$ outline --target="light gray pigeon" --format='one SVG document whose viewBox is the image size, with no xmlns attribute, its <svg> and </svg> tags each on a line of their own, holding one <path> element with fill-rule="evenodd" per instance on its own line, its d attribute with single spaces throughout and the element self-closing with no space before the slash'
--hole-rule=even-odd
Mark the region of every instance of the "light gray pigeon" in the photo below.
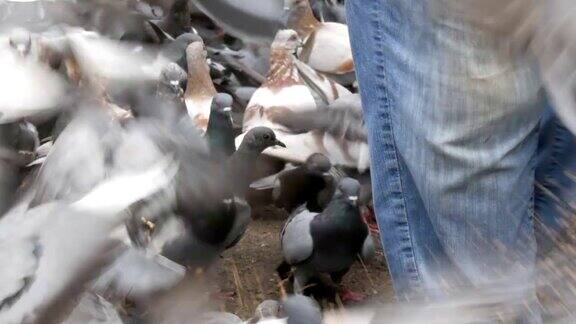
<svg viewBox="0 0 576 324">
<path fill-rule="evenodd" d="M 78 297 L 84 292 L 87 282 L 94 278 L 112 259 L 118 242 L 109 235 L 124 222 L 127 214 L 123 212 L 132 204 L 150 195 L 167 185 L 173 177 L 177 166 L 169 158 L 140 173 L 121 175 L 100 183 L 84 196 L 70 204 L 57 202 L 42 205 L 27 211 L 18 210 L 10 213 L 0 220 L 0 319 L 1 323 L 15 323 L 26 322 L 45 323 L 60 322 L 65 318 L 76 303 Z"/>
</svg>

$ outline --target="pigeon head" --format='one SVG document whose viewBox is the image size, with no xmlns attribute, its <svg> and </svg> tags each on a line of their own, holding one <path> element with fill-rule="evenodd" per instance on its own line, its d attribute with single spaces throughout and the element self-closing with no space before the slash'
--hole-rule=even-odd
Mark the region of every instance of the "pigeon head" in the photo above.
<svg viewBox="0 0 576 324">
<path fill-rule="evenodd" d="M 246 133 L 240 146 L 239 150 L 247 150 L 260 153 L 269 147 L 276 146 L 286 147 L 286 145 L 277 139 L 275 134 L 273 130 L 267 127 L 255 127 Z"/>
<path fill-rule="evenodd" d="M 324 173 L 328 172 L 331 168 L 332 166 L 330 160 L 324 154 L 318 153 L 314 153 L 308 157 L 305 163 L 305 168 L 309 171 L 313 172 Z"/>
<path fill-rule="evenodd" d="M 16 50 L 20 55 L 25 56 L 30 52 L 32 43 L 31 36 L 30 32 L 28 30 L 21 28 L 16 28 L 10 33 L 9 42 L 10 46 Z"/>
<path fill-rule="evenodd" d="M 203 42 L 196 41 L 198 42 L 193 42 L 188 45 L 186 49 L 186 55 L 189 67 L 188 67 L 190 71 L 190 65 L 193 64 L 201 62 L 205 63 L 207 59 L 208 54 Z"/>
<path fill-rule="evenodd" d="M 161 72 L 159 81 L 160 83 L 160 87 L 166 92 L 177 96 L 181 96 L 186 86 L 187 74 L 178 64 L 174 63 L 170 63 L 164 67 Z"/>
<path fill-rule="evenodd" d="M 199 42 L 203 43 L 203 39 L 198 35 L 193 33 L 185 33 L 183 34 L 178 36 L 175 40 L 178 44 L 180 44 L 185 48 L 190 44 L 197 42 Z"/>
<path fill-rule="evenodd" d="M 356 205 L 360 191 L 361 187 L 360 183 L 356 180 L 352 178 L 346 177 L 340 180 L 338 184 L 338 190 L 340 197 L 344 197 L 348 200 L 353 204 Z"/>
<path fill-rule="evenodd" d="M 293 30 L 289 29 L 280 30 L 276 35 L 272 44 L 272 51 L 277 50 L 286 51 L 290 52 L 294 54 L 302 45 L 302 41 L 297 32 Z"/>
<path fill-rule="evenodd" d="M 303 33 L 300 35 L 304 35 L 309 33 L 309 29 L 318 23 L 318 22 L 313 13 L 312 9 L 310 5 L 309 0 L 284 0 L 284 9 L 282 17 L 282 22 L 285 28 L 295 29 Z"/>
<path fill-rule="evenodd" d="M 231 108 L 233 103 L 233 99 L 232 98 L 229 94 L 223 93 L 217 93 L 212 102 L 211 109 L 211 113 L 223 114 L 227 116 L 230 116 Z"/>
</svg>

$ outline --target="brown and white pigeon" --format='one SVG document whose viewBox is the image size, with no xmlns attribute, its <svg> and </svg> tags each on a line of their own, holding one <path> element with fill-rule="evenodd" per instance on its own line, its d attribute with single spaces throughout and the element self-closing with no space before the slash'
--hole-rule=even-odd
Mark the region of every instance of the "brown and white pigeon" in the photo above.
<svg viewBox="0 0 576 324">
<path fill-rule="evenodd" d="M 363 170 L 368 167 L 369 154 L 366 143 L 361 140 L 350 140 L 343 136 L 336 136 L 324 130 L 314 130 L 307 132 L 295 132 L 293 128 L 285 126 L 285 120 L 290 116 L 301 113 L 324 109 L 329 109 L 330 104 L 339 98 L 351 95 L 349 91 L 340 85 L 312 69 L 294 56 L 300 44 L 300 40 L 296 32 L 292 30 L 281 30 L 277 35 L 272 45 L 271 66 L 265 82 L 253 95 L 245 111 L 243 129 L 245 133 L 256 126 L 264 126 L 272 128 L 280 140 L 287 144 L 287 148 L 269 148 L 263 153 L 289 162 L 304 163 L 309 156 L 315 153 L 321 153 L 327 156 L 333 164 Z M 236 138 L 237 146 L 242 139 L 243 135 Z"/>
<path fill-rule="evenodd" d="M 298 54 L 299 59 L 306 63 L 316 70 L 326 73 L 335 74 L 346 74 L 354 71 L 354 66 L 351 48 L 347 26 L 341 23 L 329 22 L 320 22 L 315 16 L 308 0 L 285 0 L 284 16 L 286 28 L 294 29 L 304 41 L 304 45 Z"/>
<path fill-rule="evenodd" d="M 186 91 L 184 96 L 186 107 L 188 114 L 195 124 L 204 134 L 207 130 L 212 101 L 217 92 L 210 76 L 210 69 L 207 63 L 207 52 L 202 42 L 194 42 L 187 46 L 186 52 L 188 71 L 188 79 Z"/>
</svg>

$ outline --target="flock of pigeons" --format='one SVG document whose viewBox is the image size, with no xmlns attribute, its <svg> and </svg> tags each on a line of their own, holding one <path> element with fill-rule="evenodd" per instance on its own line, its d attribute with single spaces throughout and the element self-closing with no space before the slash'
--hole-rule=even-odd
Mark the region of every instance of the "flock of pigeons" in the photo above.
<svg viewBox="0 0 576 324">
<path fill-rule="evenodd" d="M 285 0 L 280 20 L 284 26 L 276 32 L 271 44 L 235 37 L 236 33 L 204 13 L 189 0 L 159 1 L 78 0 L 54 2 L 33 1 L 23 2 L 0 1 L 0 64 L 2 72 L 0 110 L 0 323 L 244 323 L 234 315 L 179 304 L 204 298 L 197 290 L 196 281 L 219 257 L 224 250 L 235 247 L 250 224 L 255 195 L 267 197 L 267 201 L 290 214 L 280 236 L 284 261 L 277 269 L 281 278 L 293 284 L 293 293 L 278 301 L 265 301 L 248 323 L 322 323 L 322 314 L 313 298 L 312 286 L 320 279 L 327 279 L 343 300 L 357 300 L 362 297 L 338 285 L 354 261 L 372 257 L 375 245 L 361 210 L 370 204 L 370 185 L 364 180 L 370 163 L 359 97 L 355 94 L 354 67 L 346 26 L 340 22 L 326 22 L 316 17 L 342 18 L 342 5 L 331 1 Z M 174 316 L 184 309 L 191 311 L 179 318 Z"/>
</svg>

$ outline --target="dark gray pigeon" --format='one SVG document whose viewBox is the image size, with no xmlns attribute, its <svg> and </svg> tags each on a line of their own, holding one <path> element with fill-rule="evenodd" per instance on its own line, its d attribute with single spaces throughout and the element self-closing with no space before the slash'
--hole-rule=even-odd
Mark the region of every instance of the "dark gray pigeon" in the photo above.
<svg viewBox="0 0 576 324">
<path fill-rule="evenodd" d="M 349 178 L 343 178 L 339 183 L 337 192 L 331 202 L 322 213 L 312 213 L 303 206 L 295 211 L 285 225 L 281 234 L 281 242 L 284 259 L 284 263 L 277 269 L 282 278 L 286 275 L 283 271 L 288 266 L 293 269 L 295 293 L 303 293 L 305 288 L 313 278 L 322 273 L 329 274 L 333 282 L 338 285 L 351 266 L 358 257 L 366 258 L 370 257 L 375 246 L 366 225 L 362 220 L 357 203 L 360 185 L 356 180 Z M 339 292 L 343 300 L 358 300 L 360 296 L 340 287 Z"/>
<path fill-rule="evenodd" d="M 230 156 L 235 152 L 234 133 L 233 125 L 231 115 L 233 100 L 230 95 L 223 93 L 218 93 L 214 98 L 212 102 L 210 115 L 206 134 L 212 157 L 217 161 L 222 161 L 222 159 Z"/>
<path fill-rule="evenodd" d="M 324 155 L 320 153 L 315 153 L 310 156 L 302 166 L 296 167 L 288 165 L 285 169 L 278 173 L 259 180 L 252 183 L 250 187 L 257 190 L 267 190 L 272 189 L 272 193 L 273 201 L 277 207 L 282 208 L 290 213 L 296 208 L 304 204 L 309 211 L 314 212 L 321 212 L 330 201 L 334 193 L 336 186 L 336 182 L 333 176 L 329 172 L 332 166 L 329 159 Z"/>
<path fill-rule="evenodd" d="M 169 35 L 173 37 L 177 37 L 183 34 L 191 31 L 191 25 L 189 0 L 175 0 L 169 10 L 167 15 L 159 21 L 154 21 L 154 25 L 155 24 Z"/>
<path fill-rule="evenodd" d="M 253 174 L 254 166 L 259 155 L 266 149 L 277 145 L 283 147 L 287 146 L 277 139 L 273 130 L 267 127 L 255 127 L 247 132 L 237 150 L 232 156 L 229 161 L 228 168 L 228 173 L 231 179 L 235 194 L 241 197 L 245 197 L 250 184 L 253 180 Z"/>
<path fill-rule="evenodd" d="M 175 262 L 189 266 L 196 265 L 204 266 L 208 264 L 224 250 L 233 246 L 240 240 L 250 221 L 250 207 L 244 199 L 244 195 L 248 188 L 255 163 L 261 152 L 268 147 L 283 144 L 276 140 L 274 133 L 271 129 L 263 127 L 254 129 L 244 141 L 240 148 L 227 160 L 217 163 L 210 157 L 203 159 L 196 159 L 194 164 L 182 163 L 179 173 L 179 179 L 176 191 L 176 203 L 175 214 L 179 215 L 182 226 L 177 227 L 182 229 L 175 239 L 163 245 L 162 254 Z"/>
</svg>

